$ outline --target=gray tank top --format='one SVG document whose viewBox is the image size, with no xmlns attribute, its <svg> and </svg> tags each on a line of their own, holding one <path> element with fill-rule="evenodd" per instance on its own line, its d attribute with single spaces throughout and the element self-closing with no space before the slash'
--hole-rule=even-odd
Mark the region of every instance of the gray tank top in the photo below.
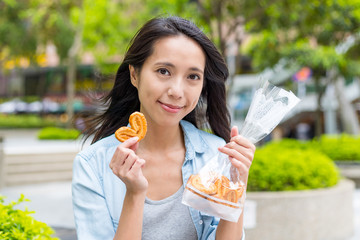
<svg viewBox="0 0 360 240">
<path fill-rule="evenodd" d="M 195 227 L 193 222 L 191 218 L 190 212 L 187 206 L 183 205 L 181 202 L 184 189 L 183 185 L 176 193 L 167 198 L 158 201 L 154 201 L 147 198 L 145 199 L 144 212 L 143 224 L 142 233 L 142 240 L 194 240 L 198 239 Z"/>
</svg>

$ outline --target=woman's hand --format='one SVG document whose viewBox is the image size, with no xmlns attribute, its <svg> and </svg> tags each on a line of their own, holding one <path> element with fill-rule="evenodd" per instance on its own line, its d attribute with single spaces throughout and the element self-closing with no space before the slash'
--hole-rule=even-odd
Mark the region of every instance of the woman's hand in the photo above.
<svg viewBox="0 0 360 240">
<path fill-rule="evenodd" d="M 134 137 L 127 140 L 121 144 L 117 147 L 115 152 L 109 165 L 115 175 L 119 177 L 125 184 L 127 188 L 127 193 L 136 194 L 146 193 L 148 186 L 148 181 L 144 176 L 141 169 L 145 165 L 145 160 L 138 157 L 135 152 L 138 146 L 138 137 Z"/>
<path fill-rule="evenodd" d="M 231 130 L 231 138 L 229 143 L 224 146 L 219 148 L 219 151 L 225 154 L 229 155 L 229 158 L 233 166 L 238 169 L 240 176 L 240 180 L 247 184 L 248 177 L 251 164 L 254 157 L 255 150 L 256 148 L 254 144 L 253 144 L 245 138 L 238 134 L 238 129 L 235 125 Z"/>
</svg>

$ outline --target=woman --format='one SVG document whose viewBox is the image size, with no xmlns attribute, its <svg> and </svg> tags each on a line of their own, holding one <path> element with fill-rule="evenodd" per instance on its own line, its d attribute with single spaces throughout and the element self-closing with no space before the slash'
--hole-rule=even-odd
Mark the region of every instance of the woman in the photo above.
<svg viewBox="0 0 360 240">
<path fill-rule="evenodd" d="M 218 150 L 228 155 L 234 167 L 238 169 L 242 177 L 242 181 L 246 183 L 249 170 L 254 154 L 255 146 L 239 135 L 236 127 L 230 128 L 229 112 L 226 107 L 225 81 L 228 76 L 228 70 L 223 59 L 212 42 L 192 23 L 179 17 L 154 18 L 144 25 L 134 37 L 121 65 L 118 70 L 113 88 L 104 100 L 109 105 L 104 113 L 94 118 L 87 132 L 87 136 L 94 135 L 93 145 L 78 154 L 74 161 L 72 190 L 75 221 L 79 239 L 187 239 L 244 239 L 242 214 L 237 223 L 217 219 L 181 204 L 181 197 L 186 183 L 191 174 L 196 173 Z M 139 143 L 137 136 L 121 143 L 114 137 L 114 132 L 120 127 L 128 124 L 129 115 L 135 111 L 141 111 L 147 119 L 148 129 L 146 136 Z M 215 134 L 210 134 L 198 129 L 208 127 Z"/>
</svg>

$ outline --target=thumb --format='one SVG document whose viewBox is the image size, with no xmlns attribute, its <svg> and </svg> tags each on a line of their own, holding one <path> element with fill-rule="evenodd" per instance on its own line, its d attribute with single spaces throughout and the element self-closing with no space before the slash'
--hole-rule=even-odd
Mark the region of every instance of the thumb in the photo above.
<svg viewBox="0 0 360 240">
<path fill-rule="evenodd" d="M 231 138 L 232 138 L 238 135 L 238 127 L 237 126 L 233 126 L 231 130 Z"/>
<path fill-rule="evenodd" d="M 122 143 L 122 147 L 127 148 L 131 148 L 129 149 L 135 150 L 137 148 L 138 144 L 139 137 L 138 139 L 137 135 L 136 137 L 133 137 L 127 140 Z"/>
<path fill-rule="evenodd" d="M 139 142 L 137 141 L 136 143 L 131 146 L 130 147 L 131 150 L 136 151 L 137 147 L 138 149 Z"/>
</svg>

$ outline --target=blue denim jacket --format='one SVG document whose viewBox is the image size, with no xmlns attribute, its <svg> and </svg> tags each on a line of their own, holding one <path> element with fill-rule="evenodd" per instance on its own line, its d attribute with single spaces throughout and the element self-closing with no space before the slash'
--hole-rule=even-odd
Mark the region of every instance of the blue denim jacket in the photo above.
<svg viewBox="0 0 360 240">
<path fill-rule="evenodd" d="M 89 240 L 93 239 L 102 240 L 113 239 L 117 228 L 126 191 L 126 186 L 117 176 L 113 174 L 109 166 L 111 160 L 119 141 L 112 135 L 95 143 L 79 153 L 74 160 L 73 170 L 72 191 L 73 207 L 78 240 Z M 186 152 L 185 160 L 182 167 L 183 184 L 186 184 L 190 175 L 199 171 L 209 158 L 216 153 L 218 147 L 225 144 L 224 140 L 216 136 L 200 130 L 190 123 L 186 121 L 180 121 L 184 133 Z M 215 239 L 216 231 L 219 219 L 205 214 L 195 209 L 190 208 L 190 213 L 196 229 L 199 240 Z"/>
</svg>

